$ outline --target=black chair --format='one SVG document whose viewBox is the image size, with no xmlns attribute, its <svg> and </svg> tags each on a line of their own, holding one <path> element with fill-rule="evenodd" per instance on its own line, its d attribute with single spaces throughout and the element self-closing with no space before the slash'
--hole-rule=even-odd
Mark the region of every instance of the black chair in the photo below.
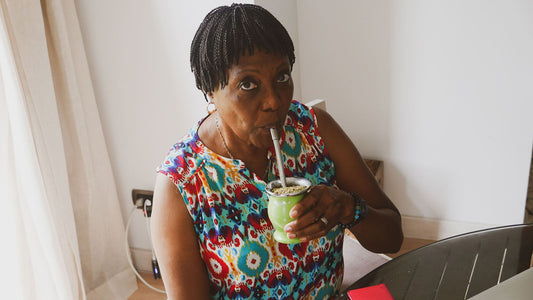
<svg viewBox="0 0 533 300">
<path fill-rule="evenodd" d="M 435 242 L 400 256 L 384 264 L 368 274 L 350 286 L 340 295 L 339 299 L 347 299 L 345 291 L 384 283 L 395 299 L 417 300 L 424 299 L 439 299 L 448 300 L 469 298 L 531 267 L 533 248 L 533 223 L 493 228 L 460 235 Z"/>
</svg>

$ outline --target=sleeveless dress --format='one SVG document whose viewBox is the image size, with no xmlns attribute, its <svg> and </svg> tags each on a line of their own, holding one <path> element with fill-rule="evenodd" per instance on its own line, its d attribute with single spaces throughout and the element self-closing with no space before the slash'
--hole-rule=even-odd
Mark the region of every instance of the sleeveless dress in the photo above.
<svg viewBox="0 0 533 300">
<path fill-rule="evenodd" d="M 337 225 L 327 235 L 308 242 L 293 244 L 278 243 L 273 237 L 274 228 L 267 215 L 268 198 L 265 190 L 266 182 L 247 169 L 243 161 L 223 157 L 208 149 L 198 137 L 198 129 L 204 118 L 171 148 L 166 158 L 157 170 L 172 180 L 178 188 L 193 221 L 202 258 L 207 269 L 210 282 L 211 295 L 216 299 L 327 299 L 338 293 L 343 277 L 343 259 L 342 254 L 344 231 Z M 322 184 L 335 186 L 335 168 L 318 133 L 316 117 L 313 111 L 304 105 L 292 100 L 280 139 L 285 175 L 289 177 L 306 177 L 313 185 Z M 274 146 L 268 152 L 269 163 L 268 180 L 278 179 Z"/>
</svg>

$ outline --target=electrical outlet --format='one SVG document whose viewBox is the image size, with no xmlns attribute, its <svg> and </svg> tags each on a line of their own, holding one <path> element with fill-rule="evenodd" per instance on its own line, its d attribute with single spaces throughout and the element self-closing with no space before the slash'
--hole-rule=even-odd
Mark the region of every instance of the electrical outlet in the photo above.
<svg viewBox="0 0 533 300">
<path fill-rule="evenodd" d="M 134 206 L 139 209 L 143 209 L 145 201 L 150 200 L 153 204 L 153 191 L 151 190 L 147 190 L 133 189 L 132 192 L 132 198 Z"/>
</svg>

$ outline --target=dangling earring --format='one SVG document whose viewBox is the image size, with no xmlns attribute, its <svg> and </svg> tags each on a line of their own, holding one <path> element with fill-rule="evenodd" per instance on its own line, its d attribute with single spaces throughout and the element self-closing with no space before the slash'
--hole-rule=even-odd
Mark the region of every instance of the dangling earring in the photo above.
<svg viewBox="0 0 533 300">
<path fill-rule="evenodd" d="M 216 111 L 216 108 L 215 103 L 214 103 L 211 101 L 209 101 L 206 107 L 207 112 L 209 115 Z"/>
<path fill-rule="evenodd" d="M 204 92 L 204 94 L 203 92 L 204 98 L 208 103 L 206 107 L 207 112 L 209 115 L 215 112 L 216 111 L 216 107 L 214 102 L 212 100 L 212 95 L 213 94 L 209 93 L 209 100 L 208 98 L 208 94 Z"/>
</svg>

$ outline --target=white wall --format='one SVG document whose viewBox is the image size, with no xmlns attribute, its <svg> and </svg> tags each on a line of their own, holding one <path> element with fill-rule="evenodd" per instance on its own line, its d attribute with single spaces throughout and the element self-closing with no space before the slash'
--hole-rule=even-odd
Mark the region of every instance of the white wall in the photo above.
<svg viewBox="0 0 533 300">
<path fill-rule="evenodd" d="M 162 161 L 168 149 L 194 124 L 205 114 L 206 103 L 200 91 L 196 89 L 193 75 L 190 70 L 189 55 L 191 41 L 204 16 L 212 9 L 229 1 L 197 1 L 93 0 L 89 1 L 77 0 L 76 4 L 90 67 L 95 93 L 119 195 L 124 221 L 133 207 L 131 189 L 153 189 L 156 168 Z M 148 234 L 141 213 L 137 211 L 132 222 L 129 238 L 131 247 L 150 249 Z"/>
<path fill-rule="evenodd" d="M 306 101 L 316 98 L 328 99 L 328 109 L 345 129 L 364 155 L 385 160 L 385 189 L 405 215 L 454 221 L 496 224 L 520 222 L 523 215 L 529 159 L 533 134 L 533 118 L 527 116 L 533 111 L 533 73 L 532 8 L 528 1 L 500 1 L 491 4 L 480 1 L 446 1 L 446 5 L 421 1 L 277 1 L 255 1 L 264 5 L 286 25 L 297 49 L 297 63 L 294 75 L 302 89 L 295 89 L 295 97 Z M 189 46 L 195 31 L 206 13 L 213 8 L 230 1 L 135 1 L 76 0 L 78 11 L 103 127 L 125 220 L 132 206 L 131 188 L 153 189 L 155 169 L 171 145 L 205 113 L 205 101 L 195 85 L 189 66 Z M 130 233 L 130 242 L 133 247 L 149 249 L 148 237 L 141 215 L 136 213 Z"/>
<path fill-rule="evenodd" d="M 327 2 L 298 1 L 299 41 L 303 98 L 319 97 L 328 100 L 328 109 L 353 139 L 364 156 L 379 158 L 385 160 L 385 189 L 404 215 L 452 221 L 491 224 L 521 223 L 523 219 L 533 132 L 533 1 L 348 1 Z"/>
</svg>

